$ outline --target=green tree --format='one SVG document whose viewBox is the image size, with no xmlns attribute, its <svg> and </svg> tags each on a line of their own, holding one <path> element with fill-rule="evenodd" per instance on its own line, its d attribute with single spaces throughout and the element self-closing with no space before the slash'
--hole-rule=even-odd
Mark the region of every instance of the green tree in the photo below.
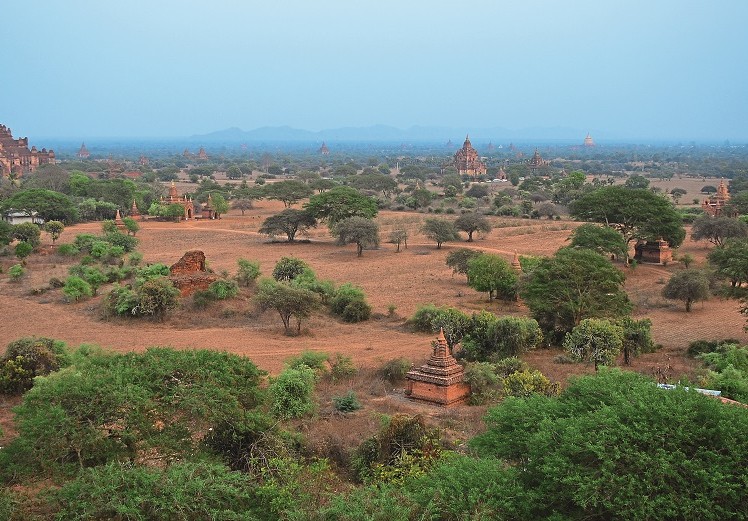
<svg viewBox="0 0 748 521">
<path fill-rule="evenodd" d="M 680 246 L 686 236 L 680 215 L 675 210 L 671 202 L 663 197 L 645 189 L 629 189 L 618 186 L 602 187 L 585 194 L 570 205 L 571 214 L 576 218 L 605 224 L 614 228 L 621 232 L 627 244 L 636 239 L 655 240 L 662 237 L 674 248 Z"/>
<path fill-rule="evenodd" d="M 305 415 L 314 409 L 313 395 L 316 376 L 312 368 L 302 364 L 295 368 L 287 367 L 276 378 L 272 379 L 269 388 L 271 399 L 271 410 L 276 417 L 283 419 L 297 418 Z"/>
<path fill-rule="evenodd" d="M 331 229 L 339 222 L 350 217 L 362 217 L 371 219 L 375 217 L 378 211 L 375 200 L 362 194 L 356 189 L 343 186 L 337 186 L 325 192 L 312 196 L 304 206 L 317 220 L 326 220 Z"/>
<path fill-rule="evenodd" d="M 388 175 L 377 173 L 364 173 L 350 179 L 350 186 L 359 190 L 370 190 L 376 192 L 381 192 L 385 198 L 389 198 L 397 188 L 397 183 L 393 178 Z"/>
<path fill-rule="evenodd" d="M 258 231 L 263 234 L 271 236 L 286 234 L 288 242 L 294 242 L 297 233 L 305 234 L 311 228 L 316 227 L 317 223 L 313 215 L 307 210 L 302 210 L 287 208 L 280 213 L 266 218 L 262 225 Z"/>
<path fill-rule="evenodd" d="M 678 204 L 680 198 L 688 193 L 685 189 L 679 188 L 674 188 L 670 191 L 671 197 L 672 197 L 676 204 Z"/>
<path fill-rule="evenodd" d="M 623 347 L 623 328 L 607 320 L 601 319 L 584 319 L 568 333 L 564 339 L 563 346 L 567 352 L 579 360 L 593 362 L 596 372 L 599 365 L 611 365 Z"/>
<path fill-rule="evenodd" d="M 77 276 L 69 276 L 66 280 L 62 290 L 67 299 L 77 302 L 85 297 L 90 297 L 93 293 L 91 286 L 82 278 Z"/>
<path fill-rule="evenodd" d="M 723 245 L 713 249 L 708 255 L 709 263 L 717 269 L 717 274 L 730 280 L 732 287 L 737 287 L 748 280 L 748 240 L 744 239 L 728 239 Z"/>
<path fill-rule="evenodd" d="M 25 212 L 30 215 L 34 212 L 37 212 L 38 216 L 46 221 L 55 220 L 68 224 L 76 222 L 78 218 L 78 213 L 75 206 L 67 195 L 49 190 L 41 189 L 29 189 L 27 190 L 20 190 L 0 203 L 0 211 L 7 211 L 12 210 Z"/>
<path fill-rule="evenodd" d="M 673 274 L 661 292 L 664 298 L 675 300 L 682 300 L 685 304 L 686 312 L 691 312 L 691 307 L 694 302 L 707 300 L 710 296 L 710 286 L 708 274 L 702 270 L 693 268 L 689 268 L 677 272 Z"/>
<path fill-rule="evenodd" d="M 47 221 L 43 227 L 45 232 L 49 233 L 53 243 L 58 239 L 64 230 L 64 225 L 61 221 Z"/>
<path fill-rule="evenodd" d="M 242 199 L 237 199 L 232 202 L 231 207 L 236 210 L 240 210 L 243 217 L 245 215 L 245 211 L 253 209 L 254 207 L 253 203 L 251 199 L 241 198 Z"/>
<path fill-rule="evenodd" d="M 628 177 L 624 183 L 624 187 L 628 189 L 647 189 L 650 184 L 650 180 L 641 175 L 635 174 Z"/>
<path fill-rule="evenodd" d="M 396 252 L 400 252 L 401 243 L 404 243 L 407 249 L 407 242 L 408 234 L 405 229 L 400 228 L 392 231 L 389 236 L 388 242 L 396 245 Z"/>
<path fill-rule="evenodd" d="M 318 297 L 314 292 L 303 288 L 278 282 L 271 279 L 261 279 L 258 285 L 258 290 L 254 298 L 262 310 L 273 309 L 280 315 L 284 328 L 285 333 L 289 335 L 294 334 L 291 321 L 293 317 L 296 321 L 295 334 L 300 334 L 302 320 L 309 317 L 317 305 Z"/>
<path fill-rule="evenodd" d="M 333 233 L 337 236 L 337 244 L 342 245 L 353 243 L 357 245 L 357 255 L 361 258 L 364 247 L 369 249 L 378 247 L 379 243 L 379 226 L 374 220 L 362 217 L 351 217 L 338 222 L 333 229 Z"/>
<path fill-rule="evenodd" d="M 593 251 L 562 248 L 552 257 L 540 259 L 520 288 L 520 295 L 545 332 L 566 333 L 586 318 L 614 318 L 626 315 L 631 311 L 631 305 L 623 288 L 625 276 L 608 261 Z"/>
<path fill-rule="evenodd" d="M 41 235 L 39 226 L 32 223 L 23 223 L 12 226 L 12 238 L 16 240 L 30 244 L 34 249 L 40 245 L 40 239 Z"/>
<path fill-rule="evenodd" d="M 250 261 L 246 259 L 240 258 L 237 260 L 238 270 L 236 278 L 238 283 L 243 286 L 247 287 L 254 283 L 261 273 L 259 263 L 254 261 Z"/>
<path fill-rule="evenodd" d="M 748 224 L 740 220 L 734 218 L 723 216 L 714 217 L 708 216 L 704 216 L 695 220 L 692 225 L 692 229 L 691 238 L 696 241 L 705 240 L 717 246 L 723 246 L 727 239 L 743 239 L 748 238 Z"/>
<path fill-rule="evenodd" d="M 425 219 L 425 222 L 420 231 L 428 238 L 436 242 L 437 244 L 437 249 L 440 249 L 443 243 L 459 240 L 459 236 L 453 222 L 441 219 L 431 218 Z"/>
<path fill-rule="evenodd" d="M 139 288 L 137 295 L 137 304 L 135 309 L 139 315 L 145 315 L 150 316 L 158 320 L 163 320 L 169 310 L 173 309 L 177 306 L 180 293 L 178 289 L 174 287 L 170 280 L 165 277 L 157 277 L 143 283 Z"/>
<path fill-rule="evenodd" d="M 646 319 L 636 320 L 629 317 L 625 317 L 617 321 L 617 325 L 621 326 L 623 333 L 623 342 L 622 347 L 625 365 L 631 365 L 631 358 L 637 356 L 642 353 L 654 352 L 656 348 L 651 336 L 651 319 Z"/>
<path fill-rule="evenodd" d="M 463 231 L 468 234 L 467 242 L 473 242 L 473 234 L 477 231 L 481 233 L 488 233 L 491 231 L 492 227 L 487 218 L 474 212 L 473 212 L 463 214 L 455 220 L 454 225 L 457 230 Z"/>
<path fill-rule="evenodd" d="M 31 244 L 22 241 L 17 244 L 14 252 L 17 258 L 22 261 L 22 264 L 25 265 L 26 263 L 26 258 L 33 252 L 34 248 Z"/>
<path fill-rule="evenodd" d="M 295 203 L 312 195 L 313 191 L 308 185 L 300 181 L 294 180 L 287 180 L 265 185 L 265 196 L 269 199 L 273 199 L 282 201 L 285 207 L 289 208 Z"/>
<path fill-rule="evenodd" d="M 126 230 L 129 235 L 135 236 L 138 231 L 140 230 L 140 226 L 134 218 L 130 217 L 124 217 L 123 221 Z"/>
<path fill-rule="evenodd" d="M 499 317 L 485 310 L 471 316 L 471 322 L 466 335 L 462 342 L 461 356 L 470 361 L 486 361 L 521 355 L 529 350 L 540 347 L 543 341 L 543 335 L 537 321 L 529 318 L 507 316 Z"/>
<path fill-rule="evenodd" d="M 477 291 L 487 292 L 489 297 L 489 301 L 495 297 L 510 300 L 516 298 L 517 290 L 517 274 L 506 260 L 497 255 L 489 254 L 481 254 L 476 257 L 468 261 L 468 285 Z"/>
<path fill-rule="evenodd" d="M 480 251 L 467 248 L 459 248 L 448 253 L 446 259 L 446 265 L 453 269 L 453 274 L 458 273 L 464 275 L 469 278 L 468 274 L 469 272 L 469 261 L 472 259 L 481 255 Z"/>
<path fill-rule="evenodd" d="M 587 249 L 594 251 L 602 255 L 615 255 L 620 257 L 625 256 L 627 249 L 627 244 L 622 235 L 614 229 L 608 226 L 600 226 L 592 223 L 588 223 L 580 226 L 575 229 L 570 237 L 571 243 L 571 247 Z"/>
<path fill-rule="evenodd" d="M 13 239 L 13 226 L 7 222 L 0 219 L 0 246 L 4 246 L 9 244 Z"/>
<path fill-rule="evenodd" d="M 272 275 L 273 279 L 280 282 L 289 282 L 295 279 L 304 273 L 310 270 L 309 265 L 302 260 L 292 257 L 287 257 L 283 256 L 276 264 L 273 270 Z"/>
<path fill-rule="evenodd" d="M 462 193 L 463 189 L 462 179 L 459 175 L 455 174 L 446 174 L 442 179 L 440 185 L 445 188 L 445 190 L 449 187 L 453 187 L 456 194 Z"/>
<path fill-rule="evenodd" d="M 214 213 L 216 219 L 220 218 L 220 216 L 228 212 L 229 208 L 229 204 L 221 193 L 212 192 L 211 196 Z"/>
</svg>

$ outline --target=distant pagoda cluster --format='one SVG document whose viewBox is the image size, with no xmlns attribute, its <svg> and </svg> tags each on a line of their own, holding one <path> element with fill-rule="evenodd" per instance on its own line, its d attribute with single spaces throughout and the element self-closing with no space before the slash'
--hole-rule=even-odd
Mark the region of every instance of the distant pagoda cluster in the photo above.
<svg viewBox="0 0 748 521">
<path fill-rule="evenodd" d="M 486 166 L 481 160 L 477 152 L 473 147 L 468 136 L 467 135 L 462 148 L 457 151 L 454 156 L 454 165 L 460 175 L 468 175 L 474 177 L 482 176 L 486 174 L 487 171 Z"/>
<path fill-rule="evenodd" d="M 34 171 L 39 165 L 48 164 L 55 164 L 55 154 L 53 150 L 44 148 L 39 151 L 34 145 L 29 150 L 27 137 L 14 139 L 12 135 L 11 129 L 4 125 L 0 125 L 0 176 L 5 177 L 15 176 L 19 177 L 25 173 Z"/>
<path fill-rule="evenodd" d="M 191 159 L 195 159 L 203 161 L 208 160 L 208 156 L 204 148 L 205 147 L 200 147 L 200 148 L 197 154 L 192 154 L 188 148 L 185 149 L 182 155 L 186 158 Z"/>
</svg>

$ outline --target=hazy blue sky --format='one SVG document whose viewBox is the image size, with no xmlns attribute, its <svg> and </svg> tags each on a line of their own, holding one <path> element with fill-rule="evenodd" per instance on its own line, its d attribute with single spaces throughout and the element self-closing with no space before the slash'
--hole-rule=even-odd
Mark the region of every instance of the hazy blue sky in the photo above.
<svg viewBox="0 0 748 521">
<path fill-rule="evenodd" d="M 414 125 L 521 128 L 562 126 L 590 130 L 597 139 L 646 138 L 748 140 L 748 0 L 497 1 L 321 0 L 316 1 L 162 0 L 84 1 L 2 0 L 0 42 L 0 120 L 23 136 L 91 139 L 98 136 L 185 136 L 236 126 L 244 129 L 284 125 L 314 130 L 333 127 L 384 124 L 404 128 Z"/>
</svg>

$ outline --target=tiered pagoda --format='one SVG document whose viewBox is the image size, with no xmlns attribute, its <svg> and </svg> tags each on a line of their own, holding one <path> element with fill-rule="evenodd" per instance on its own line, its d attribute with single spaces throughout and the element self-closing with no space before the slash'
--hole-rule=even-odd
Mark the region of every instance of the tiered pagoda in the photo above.
<svg viewBox="0 0 748 521">
<path fill-rule="evenodd" d="M 325 142 L 323 142 L 322 145 L 318 151 L 321 155 L 325 155 L 325 156 L 329 155 L 330 151 Z"/>
<path fill-rule="evenodd" d="M 589 133 L 585 136 L 584 143 L 583 143 L 585 147 L 595 147 L 595 143 L 594 143 L 593 139 Z"/>
<path fill-rule="evenodd" d="M 487 174 L 486 173 L 486 166 L 480 159 L 477 152 L 472 146 L 468 136 L 467 135 L 462 148 L 455 153 L 454 158 L 454 165 L 460 175 L 469 175 L 475 177 Z"/>
<path fill-rule="evenodd" d="M 209 193 L 206 201 L 201 207 L 201 219 L 215 219 L 216 217 L 215 211 L 213 207 L 213 203 L 211 194 Z"/>
<path fill-rule="evenodd" d="M 208 155 L 207 154 L 203 147 L 200 147 L 199 151 L 197 155 L 197 159 L 200 160 L 206 160 L 208 159 Z"/>
<path fill-rule="evenodd" d="M 28 144 L 28 138 L 13 139 L 11 129 L 4 125 L 0 125 L 0 177 L 8 177 L 12 174 L 16 176 L 20 176 L 25 173 L 34 171 L 41 164 L 55 164 L 55 155 L 51 148 L 48 152 L 45 147 L 39 152 L 34 145 L 30 150 Z"/>
<path fill-rule="evenodd" d="M 129 215 L 133 218 L 140 217 L 141 215 L 137 206 L 136 203 L 135 199 L 133 199 L 132 206 L 131 206 Z"/>
<path fill-rule="evenodd" d="M 720 180 L 720 183 L 714 196 L 704 199 L 701 205 L 703 211 L 708 215 L 715 217 L 724 215 L 727 210 L 727 205 L 730 199 L 730 195 L 728 191 L 727 185 L 725 185 L 724 180 Z"/>
<path fill-rule="evenodd" d="M 190 158 L 192 155 L 188 148 L 185 148 L 182 155 L 186 158 Z"/>
<path fill-rule="evenodd" d="M 173 180 L 169 190 L 169 194 L 167 198 L 161 197 L 161 205 L 169 205 L 178 204 L 184 208 L 184 219 L 192 219 L 194 216 L 194 205 L 193 201 L 185 196 L 181 197 L 179 196 L 174 182 Z"/>
<path fill-rule="evenodd" d="M 534 153 L 530 160 L 529 159 L 528 165 L 532 174 L 537 174 L 538 169 L 543 166 L 544 166 L 548 163 L 543 160 L 539 153 L 537 147 Z"/>
<path fill-rule="evenodd" d="M 440 329 L 432 354 L 426 363 L 419 368 L 413 369 L 406 374 L 407 386 L 406 395 L 411 399 L 424 401 L 445 406 L 455 405 L 466 401 L 470 394 L 470 385 L 464 382 L 464 369 L 454 358 L 444 335 L 443 329 Z"/>
<path fill-rule="evenodd" d="M 87 149 L 84 142 L 83 142 L 77 154 L 77 157 L 83 159 L 87 159 L 90 157 L 90 153 Z"/>
</svg>

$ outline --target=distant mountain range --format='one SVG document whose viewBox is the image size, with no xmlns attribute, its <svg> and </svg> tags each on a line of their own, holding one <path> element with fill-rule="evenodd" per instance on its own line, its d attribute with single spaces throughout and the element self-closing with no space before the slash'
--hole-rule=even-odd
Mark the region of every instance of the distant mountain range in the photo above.
<svg viewBox="0 0 748 521">
<path fill-rule="evenodd" d="M 498 144 L 505 141 L 552 140 L 577 142 L 582 143 L 587 131 L 564 127 L 531 127 L 518 130 L 510 130 L 502 127 L 480 128 L 463 128 L 414 126 L 404 129 L 383 125 L 376 125 L 365 127 L 345 127 L 323 130 L 315 132 L 286 126 L 272 127 L 262 127 L 248 131 L 234 127 L 205 134 L 190 136 L 189 141 L 202 143 L 233 142 L 318 142 L 326 141 L 343 142 L 406 142 L 410 141 L 427 142 L 446 142 L 451 139 L 455 144 L 461 143 L 465 135 L 469 133 L 471 140 L 492 141 Z"/>
</svg>

